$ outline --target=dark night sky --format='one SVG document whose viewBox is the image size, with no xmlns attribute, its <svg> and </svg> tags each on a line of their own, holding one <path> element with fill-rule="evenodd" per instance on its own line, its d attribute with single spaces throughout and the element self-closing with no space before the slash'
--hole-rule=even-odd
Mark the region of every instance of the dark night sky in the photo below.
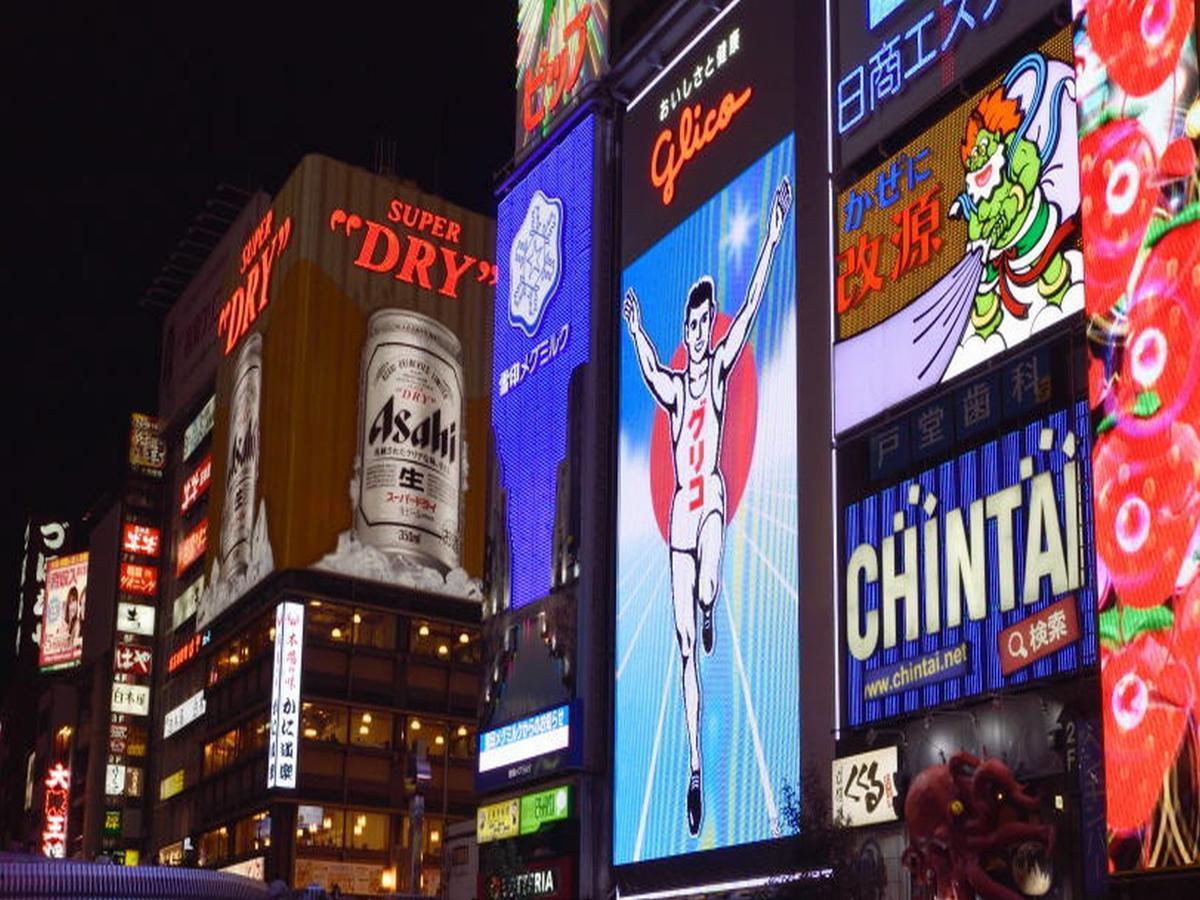
<svg viewBox="0 0 1200 900">
<path fill-rule="evenodd" d="M 3 305 L 5 418 L 0 543 L 0 661 L 7 662 L 24 518 L 32 509 L 78 517 L 116 481 L 131 411 L 155 409 L 161 315 L 138 306 L 142 295 L 218 182 L 275 192 L 304 152 L 316 151 L 369 167 L 376 136 L 398 142 L 398 174 L 465 206 L 494 214 L 491 181 L 513 150 L 515 6 L 510 0 L 474 0 L 468 3 L 397 0 L 376 4 L 320 4 L 316 15 L 296 7 L 262 10 L 257 3 L 217 9 L 207 4 L 156 4 L 139 10 L 20 4 L 7 17 L 0 56 L 5 88 L 1 100 L 9 161 L 4 170 Z"/>
</svg>

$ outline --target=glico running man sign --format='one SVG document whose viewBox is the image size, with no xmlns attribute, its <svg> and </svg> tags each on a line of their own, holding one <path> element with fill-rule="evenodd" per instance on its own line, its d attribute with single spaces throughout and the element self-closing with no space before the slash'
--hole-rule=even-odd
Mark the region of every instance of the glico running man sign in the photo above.
<svg viewBox="0 0 1200 900">
<path fill-rule="evenodd" d="M 1074 670 L 1097 661 L 1097 641 L 1093 530 L 1090 509 L 1089 425 L 1086 404 L 1078 403 L 845 507 L 843 515 L 844 550 L 841 568 L 841 632 L 844 642 L 846 719 L 854 727 Z"/>
<path fill-rule="evenodd" d="M 795 137 L 786 130 L 789 103 L 775 92 L 767 61 L 786 58 L 772 31 L 790 28 L 788 5 L 744 0 L 700 36 L 630 111 L 625 124 L 629 150 L 623 174 L 624 209 L 640 211 L 623 223 L 619 392 L 614 831 L 614 863 L 618 866 L 766 840 L 779 835 L 782 792 L 799 778 L 796 343 Z M 697 122 L 708 143 L 681 156 L 671 149 Z M 672 110 L 673 85 L 687 72 L 689 103 Z M 696 90 L 696 69 L 708 74 Z"/>
</svg>

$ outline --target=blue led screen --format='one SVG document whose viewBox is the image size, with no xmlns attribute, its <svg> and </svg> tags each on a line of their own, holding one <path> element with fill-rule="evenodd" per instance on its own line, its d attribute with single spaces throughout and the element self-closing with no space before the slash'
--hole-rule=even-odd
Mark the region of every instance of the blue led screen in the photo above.
<svg viewBox="0 0 1200 900">
<path fill-rule="evenodd" d="M 796 377 L 796 288 L 794 136 L 789 135 L 733 177 L 624 269 L 620 344 L 613 839 L 614 864 L 623 865 L 771 839 L 787 831 L 780 815 L 785 785 L 796 788 L 799 776 L 799 596 Z"/>
<path fill-rule="evenodd" d="M 492 424 L 499 466 L 498 481 L 504 496 L 507 554 L 512 608 L 518 608 L 547 595 L 552 587 L 556 498 L 560 464 L 568 454 L 568 390 L 572 374 L 589 359 L 592 228 L 595 122 L 591 115 L 576 125 L 500 202 L 497 219 L 497 276 L 494 328 Z"/>
<path fill-rule="evenodd" d="M 845 714 L 849 726 L 858 726 L 1073 671 L 1097 661 L 1096 598 L 1091 493 L 1090 433 L 1087 404 L 1081 403 L 1045 417 L 844 508 L 839 627 L 844 668 Z"/>
</svg>

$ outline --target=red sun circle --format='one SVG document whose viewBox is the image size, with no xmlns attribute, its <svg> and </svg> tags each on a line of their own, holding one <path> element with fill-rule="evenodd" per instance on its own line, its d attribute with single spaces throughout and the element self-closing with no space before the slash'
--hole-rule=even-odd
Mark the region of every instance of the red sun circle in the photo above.
<svg viewBox="0 0 1200 900">
<path fill-rule="evenodd" d="M 757 417 L 757 375 L 752 347 L 747 344 L 735 365 L 727 385 L 721 444 L 720 467 L 725 484 L 726 500 L 725 516 L 727 523 L 736 512 L 744 492 L 755 445 Z M 670 544 L 669 529 L 670 508 L 675 488 L 675 477 L 669 418 L 659 407 L 655 413 L 651 436 L 650 457 L 650 487 L 655 519 L 664 541 Z M 723 338 L 732 323 L 731 317 L 724 313 L 718 313 L 714 325 L 712 341 L 714 345 Z M 682 342 L 676 347 L 669 364 L 670 368 L 681 373 L 686 370 L 686 349 Z"/>
</svg>

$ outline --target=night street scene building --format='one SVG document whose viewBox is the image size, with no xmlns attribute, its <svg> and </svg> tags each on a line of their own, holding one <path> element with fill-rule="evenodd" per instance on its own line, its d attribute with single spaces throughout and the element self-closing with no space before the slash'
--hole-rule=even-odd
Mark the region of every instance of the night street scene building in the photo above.
<svg viewBox="0 0 1200 900">
<path fill-rule="evenodd" d="M 1195 897 L 1200 890 L 1200 80 L 1195 4 L 1142 0 L 835 0 L 807 5 L 780 0 L 519 0 L 515 70 L 471 74 L 504 82 L 516 115 L 511 155 L 491 177 L 492 205 L 475 212 L 407 180 L 379 148 L 372 169 L 310 152 L 275 191 L 219 188 L 144 303 L 162 321 L 157 407 L 132 414 L 121 470 L 86 510 L 28 509 L 16 585 L 14 676 L 3 697 L 0 871 L 24 889 L 69 895 L 113 877 L 132 895 L 196 877 L 213 896 L 326 895 L 485 898 L 853 897 L 857 899 Z"/>
</svg>

